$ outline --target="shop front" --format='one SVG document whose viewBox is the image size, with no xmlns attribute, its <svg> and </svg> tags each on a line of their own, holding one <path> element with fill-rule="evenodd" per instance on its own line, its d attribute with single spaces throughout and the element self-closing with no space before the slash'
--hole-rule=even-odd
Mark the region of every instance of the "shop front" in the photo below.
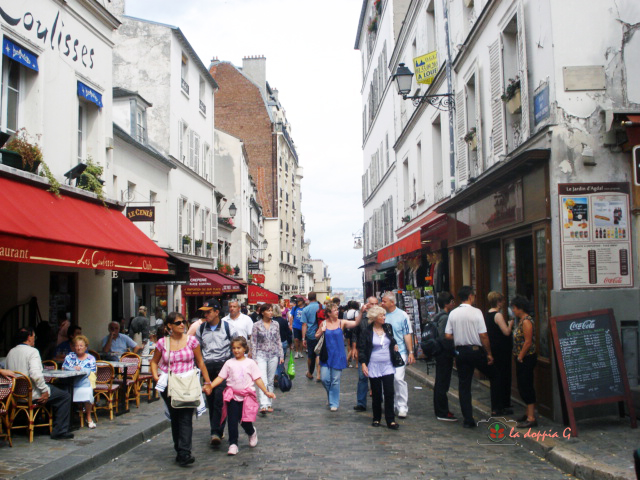
<svg viewBox="0 0 640 480">
<path fill-rule="evenodd" d="M 232 298 L 239 294 L 246 293 L 245 287 L 235 280 L 217 271 L 191 268 L 190 273 L 190 283 L 181 287 L 182 302 L 181 305 L 181 311 L 188 319 L 199 318 L 197 312 L 201 305 L 209 298 L 216 297 L 223 306 Z"/>
<path fill-rule="evenodd" d="M 438 211 L 450 216 L 448 259 L 451 293 L 455 294 L 462 285 L 471 285 L 476 291 L 476 306 L 485 312 L 488 308 L 487 296 L 490 291 L 501 292 L 509 301 L 516 295 L 523 295 L 529 300 L 536 330 L 535 334 L 538 351 L 538 362 L 536 376 L 536 391 L 538 395 L 538 409 L 543 415 L 553 416 L 552 354 L 549 331 L 550 297 L 553 280 L 551 264 L 551 250 L 552 246 L 550 217 L 549 162 L 550 151 L 546 150 L 528 150 L 474 183 L 439 207 Z M 514 396 L 517 394 L 514 381 Z"/>
</svg>

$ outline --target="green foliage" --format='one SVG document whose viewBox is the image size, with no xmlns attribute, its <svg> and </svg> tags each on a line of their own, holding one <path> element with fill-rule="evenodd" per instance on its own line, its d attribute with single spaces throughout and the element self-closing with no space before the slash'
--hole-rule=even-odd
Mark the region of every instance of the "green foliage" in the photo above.
<svg viewBox="0 0 640 480">
<path fill-rule="evenodd" d="M 103 183 L 101 179 L 104 168 L 97 163 L 94 163 L 91 157 L 88 158 L 86 163 L 87 167 L 78 180 L 77 187 L 96 194 L 100 199 L 104 200 L 103 189 Z"/>
<path fill-rule="evenodd" d="M 507 102 L 513 98 L 520 89 L 521 85 L 520 80 L 517 76 L 515 78 L 509 79 L 508 84 L 505 90 L 505 93 L 501 96 L 502 102 Z"/>
</svg>

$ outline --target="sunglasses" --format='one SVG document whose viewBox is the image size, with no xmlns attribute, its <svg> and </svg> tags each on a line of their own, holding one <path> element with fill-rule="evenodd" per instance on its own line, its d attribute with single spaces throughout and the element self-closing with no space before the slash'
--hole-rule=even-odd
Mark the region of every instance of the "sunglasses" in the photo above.
<svg viewBox="0 0 640 480">
<path fill-rule="evenodd" d="M 187 325 L 187 321 L 185 320 L 181 320 L 177 321 L 171 322 L 172 325 L 180 325 L 182 324 Z"/>
</svg>

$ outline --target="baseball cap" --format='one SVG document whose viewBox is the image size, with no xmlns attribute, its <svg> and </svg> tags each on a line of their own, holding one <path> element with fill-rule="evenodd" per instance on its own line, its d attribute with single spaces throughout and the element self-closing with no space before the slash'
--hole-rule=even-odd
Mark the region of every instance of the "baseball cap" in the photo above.
<svg viewBox="0 0 640 480">
<path fill-rule="evenodd" d="M 217 310 L 221 310 L 221 307 L 218 301 L 214 298 L 209 299 L 203 303 L 202 307 L 199 308 L 199 310 L 206 311 L 213 309 Z"/>
</svg>

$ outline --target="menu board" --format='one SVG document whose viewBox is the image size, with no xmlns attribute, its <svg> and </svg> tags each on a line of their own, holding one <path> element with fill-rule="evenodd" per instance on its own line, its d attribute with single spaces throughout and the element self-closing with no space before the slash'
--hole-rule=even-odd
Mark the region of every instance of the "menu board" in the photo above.
<svg viewBox="0 0 640 480">
<path fill-rule="evenodd" d="M 595 183 L 591 184 L 558 184 L 561 231 L 562 271 L 562 281 L 564 289 L 581 288 L 603 288 L 633 286 L 633 273 L 631 239 L 631 226 L 629 214 L 629 187 L 627 183 Z"/>
<path fill-rule="evenodd" d="M 577 432 L 573 408 L 594 404 L 627 401 L 634 428 L 635 428 L 635 417 L 616 323 L 612 310 L 608 309 L 550 318 L 555 349 L 573 434 Z"/>
</svg>

